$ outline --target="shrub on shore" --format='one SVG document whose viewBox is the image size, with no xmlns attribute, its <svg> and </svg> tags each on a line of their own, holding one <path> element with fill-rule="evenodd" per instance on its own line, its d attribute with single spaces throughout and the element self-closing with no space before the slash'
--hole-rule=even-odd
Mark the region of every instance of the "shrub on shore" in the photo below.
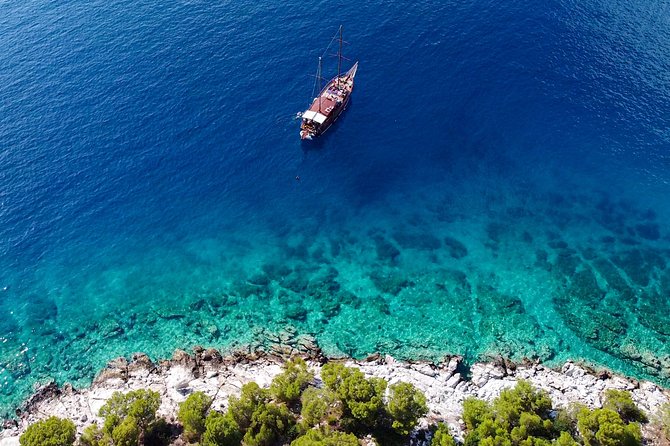
<svg viewBox="0 0 670 446">
<path fill-rule="evenodd" d="M 270 387 L 270 393 L 277 401 L 292 405 L 298 402 L 303 391 L 307 388 L 309 384 L 314 378 L 314 374 L 308 370 L 307 365 L 302 358 L 296 357 L 284 363 L 283 372 L 276 376 L 273 380 Z"/>
<path fill-rule="evenodd" d="M 633 422 L 639 422 L 644 423 L 648 422 L 648 418 L 644 412 L 635 405 L 629 392 L 621 390 L 607 389 L 605 393 L 603 408 L 612 410 L 618 413 L 622 420 L 628 423 Z"/>
<path fill-rule="evenodd" d="M 290 438 L 295 424 L 295 418 L 284 404 L 265 403 L 258 406 L 253 412 L 251 422 L 243 437 L 243 444 L 246 446 L 271 446 L 275 444 L 280 444 L 280 440 Z"/>
<path fill-rule="evenodd" d="M 177 417 L 184 429 L 183 434 L 185 439 L 190 442 L 198 442 L 202 436 L 206 429 L 205 420 L 209 409 L 212 403 L 212 398 L 201 392 L 194 392 L 183 402 L 179 406 Z"/>
<path fill-rule="evenodd" d="M 425 395 L 410 383 L 400 382 L 389 387 L 390 394 L 387 406 L 387 411 L 391 418 L 392 422 L 392 427 L 399 435 L 404 436 L 408 435 L 417 424 L 418 419 L 426 415 L 428 411 Z"/>
<path fill-rule="evenodd" d="M 343 420 L 354 429 L 360 428 L 367 429 L 375 428 L 383 417 L 384 403 L 383 399 L 387 384 L 385 380 L 378 378 L 372 378 L 366 379 L 364 375 L 359 369 L 349 368 L 337 363 L 327 363 L 322 368 L 322 378 L 328 389 L 334 391 L 343 403 L 344 411 Z"/>
<path fill-rule="evenodd" d="M 251 382 L 246 384 L 242 387 L 240 397 L 230 397 L 229 402 L 229 407 L 228 411 L 240 428 L 244 431 L 250 427 L 254 411 L 261 405 L 269 401 L 269 393 L 266 389 L 261 389 L 256 382 Z"/>
<path fill-rule="evenodd" d="M 641 445 L 641 433 L 640 426 L 637 422 L 627 423 L 622 419 L 618 413 L 610 409 L 601 408 L 593 410 L 584 409 L 578 415 L 578 430 L 584 445 L 587 446 L 609 446 L 613 445 L 630 446 L 636 446 Z"/>
<path fill-rule="evenodd" d="M 85 446 L 131 446 L 165 444 L 167 440 L 165 432 L 166 428 L 164 420 L 156 419 L 156 412 L 160 404 L 160 396 L 157 392 L 141 389 L 127 393 L 115 392 L 109 400 L 100 408 L 99 415 L 105 419 L 102 428 L 94 424 L 86 428 L 80 439 L 80 445 Z"/>
<path fill-rule="evenodd" d="M 660 429 L 661 433 L 669 443 L 670 441 L 670 402 L 663 405 L 655 419 L 655 423 Z"/>
<path fill-rule="evenodd" d="M 291 446 L 359 446 L 359 442 L 355 435 L 349 433 L 320 429 L 311 429 L 304 435 L 298 438 L 291 443 Z"/>
<path fill-rule="evenodd" d="M 70 420 L 60 418 L 54 416 L 37 422 L 29 426 L 24 433 L 20 436 L 19 443 L 22 446 L 72 446 L 75 440 L 76 430 L 74 423 Z"/>
<path fill-rule="evenodd" d="M 243 438 L 238 424 L 229 413 L 224 415 L 219 412 L 212 410 L 208 415 L 205 421 L 205 430 L 202 441 L 202 446 L 238 446 Z"/>
<path fill-rule="evenodd" d="M 457 446 L 455 441 L 452 435 L 450 434 L 448 426 L 444 423 L 439 423 L 431 441 L 431 446 Z"/>
<path fill-rule="evenodd" d="M 303 393 L 301 397 L 301 410 L 300 415 L 302 419 L 302 425 L 306 427 L 305 430 L 315 426 L 327 425 L 335 428 L 339 423 L 343 414 L 343 403 L 332 390 L 309 387 Z"/>
<path fill-rule="evenodd" d="M 240 397 L 230 397 L 226 421 L 217 416 L 210 424 L 206 426 L 205 437 L 210 439 L 215 436 L 207 432 L 215 426 L 220 430 L 222 429 L 230 434 L 225 436 L 226 441 L 235 436 L 230 433 L 234 430 L 233 420 L 242 437 L 244 446 L 269 446 L 283 440 L 290 440 L 294 435 L 294 428 L 296 423 L 295 416 L 284 403 L 271 400 L 271 392 L 261 388 L 254 382 L 243 385 Z"/>
<path fill-rule="evenodd" d="M 536 389 L 527 382 L 520 380 L 513 389 L 504 390 L 491 404 L 471 397 L 464 402 L 463 417 L 468 431 L 465 438 L 465 446 L 551 446 L 576 446 L 581 443 L 585 446 L 641 446 L 640 426 L 635 420 L 646 420 L 646 416 L 635 405 L 627 392 L 613 391 L 606 391 L 604 408 L 590 410 L 584 406 L 576 405 L 566 409 L 554 410 L 550 399 L 546 393 Z"/>
</svg>

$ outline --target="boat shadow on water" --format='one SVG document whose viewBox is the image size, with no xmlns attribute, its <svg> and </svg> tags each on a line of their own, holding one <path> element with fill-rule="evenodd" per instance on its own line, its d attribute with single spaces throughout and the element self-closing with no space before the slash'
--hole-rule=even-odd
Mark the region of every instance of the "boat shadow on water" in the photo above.
<svg viewBox="0 0 670 446">
<path fill-rule="evenodd" d="M 336 136 L 337 132 L 332 131 L 341 126 L 348 120 L 348 113 L 343 112 L 332 124 L 333 128 L 318 137 L 308 140 L 300 140 L 300 145 L 303 152 L 321 151 L 329 147 L 331 141 L 337 140 Z M 354 105 L 354 100 L 352 96 L 347 104 L 346 111 Z"/>
</svg>

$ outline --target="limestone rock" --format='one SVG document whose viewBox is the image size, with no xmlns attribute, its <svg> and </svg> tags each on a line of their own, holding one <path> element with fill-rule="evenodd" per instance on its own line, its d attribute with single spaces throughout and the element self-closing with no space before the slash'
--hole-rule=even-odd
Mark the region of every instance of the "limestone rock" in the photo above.
<svg viewBox="0 0 670 446">
<path fill-rule="evenodd" d="M 177 349 L 174 353 L 172 359 L 172 361 L 179 364 L 184 365 L 191 363 L 193 359 L 187 352 L 183 350 Z"/>
<path fill-rule="evenodd" d="M 214 364 L 220 364 L 223 360 L 222 356 L 218 350 L 213 348 L 208 348 L 210 349 L 205 349 L 201 354 L 201 359 L 204 361 L 211 362 Z"/>
</svg>

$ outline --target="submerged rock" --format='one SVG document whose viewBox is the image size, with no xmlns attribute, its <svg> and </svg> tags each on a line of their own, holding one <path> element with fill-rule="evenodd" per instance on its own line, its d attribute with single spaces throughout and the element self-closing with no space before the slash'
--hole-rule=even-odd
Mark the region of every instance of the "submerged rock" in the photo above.
<svg viewBox="0 0 670 446">
<path fill-rule="evenodd" d="M 445 237 L 444 242 L 447 249 L 451 257 L 456 259 L 460 259 L 464 257 L 469 253 L 465 245 L 456 239 L 451 237 Z"/>
<path fill-rule="evenodd" d="M 380 235 L 372 237 L 375 245 L 377 256 L 381 261 L 388 261 L 393 262 L 400 255 L 400 251 L 392 244 Z"/>
<path fill-rule="evenodd" d="M 410 286 L 411 282 L 398 272 L 385 272 L 378 270 L 374 270 L 370 277 L 378 290 L 384 293 L 395 295 L 399 294 L 405 287 Z"/>
<path fill-rule="evenodd" d="M 660 237 L 660 230 L 658 224 L 654 223 L 647 223 L 643 224 L 639 224 L 634 227 L 638 235 L 643 238 L 649 240 L 658 240 Z"/>
<path fill-rule="evenodd" d="M 430 233 L 418 233 L 396 232 L 393 235 L 394 240 L 403 248 L 407 249 L 430 250 L 435 250 L 441 248 L 441 243 L 439 239 Z"/>
</svg>

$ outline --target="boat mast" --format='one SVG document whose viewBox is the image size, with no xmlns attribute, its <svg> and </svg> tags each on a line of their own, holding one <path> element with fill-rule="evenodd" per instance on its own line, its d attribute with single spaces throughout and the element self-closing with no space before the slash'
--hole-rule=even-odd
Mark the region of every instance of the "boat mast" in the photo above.
<svg viewBox="0 0 670 446">
<path fill-rule="evenodd" d="M 317 73 L 317 77 L 319 86 L 318 90 L 319 98 L 319 112 L 321 112 L 321 96 L 322 98 L 321 92 L 322 88 L 321 83 L 321 73 L 322 57 L 319 57 L 319 61 Z"/>
<path fill-rule="evenodd" d="M 339 39 L 338 60 L 338 66 L 337 83 L 338 89 L 340 86 L 341 63 L 342 55 L 342 36 L 343 26 L 341 25 L 339 29 Z"/>
</svg>

